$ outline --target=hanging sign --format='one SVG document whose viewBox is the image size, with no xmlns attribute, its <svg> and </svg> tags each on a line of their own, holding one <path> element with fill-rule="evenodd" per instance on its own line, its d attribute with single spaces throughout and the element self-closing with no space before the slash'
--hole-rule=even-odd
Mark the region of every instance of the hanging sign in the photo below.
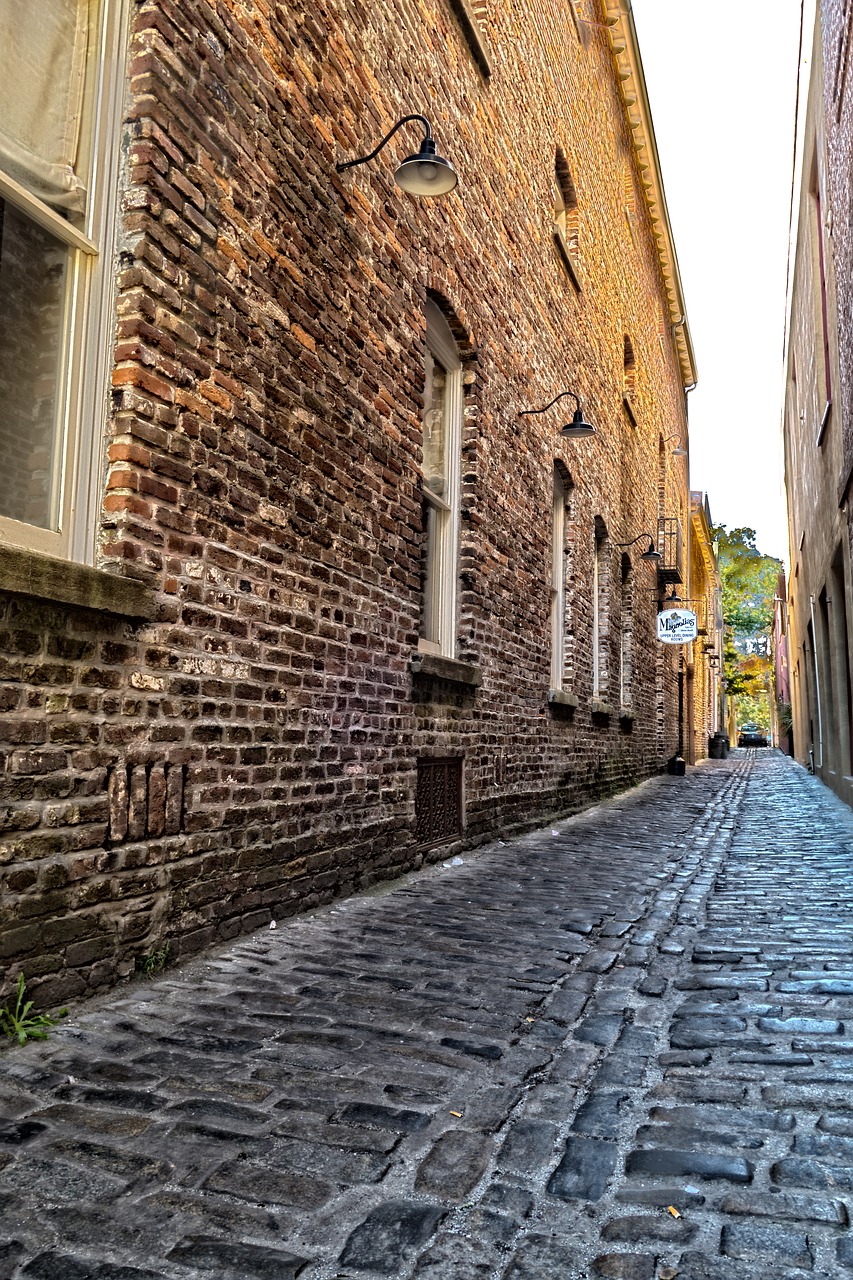
<svg viewBox="0 0 853 1280">
<path fill-rule="evenodd" d="M 685 609 L 671 609 L 658 613 L 657 618 L 657 639 L 665 643 L 672 644 L 684 644 L 696 639 L 698 633 L 697 626 L 697 616 L 695 612 Z"/>
</svg>

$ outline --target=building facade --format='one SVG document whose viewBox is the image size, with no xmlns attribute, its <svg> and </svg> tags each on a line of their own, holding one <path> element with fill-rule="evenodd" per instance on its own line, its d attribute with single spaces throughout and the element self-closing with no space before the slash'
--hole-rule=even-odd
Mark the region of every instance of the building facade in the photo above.
<svg viewBox="0 0 853 1280">
<path fill-rule="evenodd" d="M 787 585 L 787 642 L 795 757 L 814 771 L 848 803 L 853 803 L 851 752 L 851 598 L 849 488 L 850 347 L 845 318 L 850 282 L 844 277 L 850 252 L 849 222 L 850 104 L 842 74 L 850 22 L 838 23 L 841 5 L 821 4 L 807 17 L 814 20 L 813 44 L 801 75 L 810 77 L 798 129 L 798 176 L 789 289 L 784 416 L 785 461 L 789 519 L 790 575 Z M 844 172 L 837 172 L 843 154 Z"/>
<path fill-rule="evenodd" d="M 653 636 L 659 597 L 685 578 L 690 509 L 685 466 L 671 442 L 687 447 L 686 393 L 696 374 L 630 4 L 471 6 L 467 0 L 396 0 L 370 7 L 335 1 L 311 10 L 247 0 L 66 0 L 53 28 L 34 19 L 0 84 L 15 130 L 0 153 L 3 264 L 13 301 L 2 336 L 4 478 L 0 483 L 2 817 L 0 935 L 7 983 L 23 968 L 46 1002 L 98 989 L 168 943 L 177 956 L 459 849 L 569 811 L 658 771 L 678 747 L 678 673 Z M 394 185 L 394 165 L 417 150 L 426 125 L 460 177 L 455 190 L 424 200 Z M 411 115 L 373 160 L 341 171 Z M 596 430 L 585 438 L 562 434 L 577 410 Z M 46 82 L 57 86 L 45 127 L 35 99 Z M 647 536 L 662 555 L 659 567 L 641 557 Z"/>
<path fill-rule="evenodd" d="M 685 759 L 688 764 L 694 764 L 708 755 L 710 739 L 721 731 L 720 707 L 722 670 L 723 630 L 720 581 L 714 544 L 713 528 L 707 495 L 702 492 L 690 492 L 690 539 L 688 597 L 691 607 L 697 614 L 698 637 L 685 651 L 684 660 L 687 696 L 687 728 Z"/>
</svg>

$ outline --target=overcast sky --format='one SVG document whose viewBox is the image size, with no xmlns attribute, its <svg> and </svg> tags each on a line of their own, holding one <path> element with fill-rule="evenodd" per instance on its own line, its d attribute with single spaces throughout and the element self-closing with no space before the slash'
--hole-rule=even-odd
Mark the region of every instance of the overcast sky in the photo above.
<svg viewBox="0 0 853 1280">
<path fill-rule="evenodd" d="M 757 6 L 734 0 L 632 0 L 700 382 L 689 398 L 692 488 L 707 491 L 713 520 L 728 527 L 753 526 L 760 551 L 788 560 L 781 437 L 786 274 L 801 0 L 774 0 Z"/>
</svg>

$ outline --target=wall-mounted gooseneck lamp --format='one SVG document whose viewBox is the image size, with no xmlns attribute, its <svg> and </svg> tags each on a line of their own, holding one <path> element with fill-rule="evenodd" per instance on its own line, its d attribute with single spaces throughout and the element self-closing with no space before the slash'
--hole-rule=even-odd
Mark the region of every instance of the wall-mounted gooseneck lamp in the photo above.
<svg viewBox="0 0 853 1280">
<path fill-rule="evenodd" d="M 372 152 L 364 156 L 335 165 L 338 172 L 366 163 L 376 157 L 400 128 L 407 123 L 418 120 L 424 127 L 425 133 L 418 153 L 405 158 L 396 169 L 394 178 L 401 189 L 415 196 L 438 196 L 452 191 L 457 185 L 458 177 L 451 163 L 436 153 L 436 147 L 429 122 L 423 115 L 413 114 L 400 119 Z"/>
<path fill-rule="evenodd" d="M 520 411 L 519 416 L 526 416 L 544 413 L 560 400 L 567 396 L 571 396 L 576 401 L 576 407 L 571 422 L 564 425 L 561 429 L 561 435 L 567 438 L 585 438 L 595 434 L 595 427 L 584 418 L 581 401 L 577 394 L 572 391 L 563 391 L 544 407 L 534 410 Z"/>
<path fill-rule="evenodd" d="M 671 440 L 675 439 L 679 442 L 671 451 L 672 456 L 677 457 L 688 457 L 688 452 L 682 443 L 680 433 L 673 433 L 664 438 L 663 442 L 664 444 Z"/>
<path fill-rule="evenodd" d="M 640 558 L 645 561 L 652 562 L 657 562 L 662 559 L 662 555 L 655 547 L 653 537 L 647 533 L 643 533 L 628 542 L 614 544 L 618 547 L 629 547 L 635 544 L 642 539 L 648 538 L 648 546 L 646 550 L 642 552 Z"/>
</svg>

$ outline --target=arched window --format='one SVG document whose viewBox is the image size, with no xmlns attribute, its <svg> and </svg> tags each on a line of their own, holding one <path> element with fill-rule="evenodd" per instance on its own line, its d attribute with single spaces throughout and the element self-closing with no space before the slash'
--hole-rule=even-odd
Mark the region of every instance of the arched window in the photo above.
<svg viewBox="0 0 853 1280">
<path fill-rule="evenodd" d="M 424 311 L 427 321 L 423 431 L 423 494 L 426 535 L 423 612 L 419 647 L 422 651 L 455 657 L 457 577 L 460 501 L 460 456 L 463 407 L 462 366 L 457 346 L 445 316 L 434 302 L 428 300 Z"/>
</svg>

